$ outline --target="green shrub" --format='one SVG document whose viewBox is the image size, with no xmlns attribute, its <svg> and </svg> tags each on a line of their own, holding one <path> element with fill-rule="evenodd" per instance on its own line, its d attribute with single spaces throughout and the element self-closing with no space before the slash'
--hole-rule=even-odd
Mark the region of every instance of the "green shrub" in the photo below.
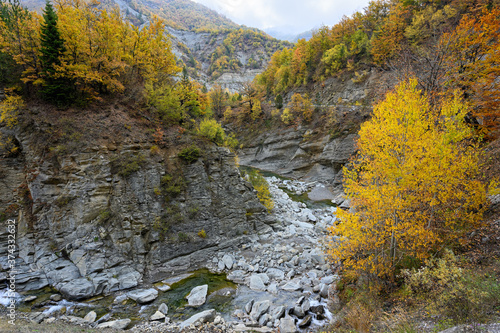
<svg viewBox="0 0 500 333">
<path fill-rule="evenodd" d="M 181 242 L 189 242 L 191 240 L 188 234 L 181 232 L 179 232 L 178 235 L 178 241 Z"/>
<path fill-rule="evenodd" d="M 98 217 L 99 223 L 104 223 L 111 219 L 112 215 L 113 215 L 111 211 L 107 210 L 101 210 L 99 213 Z"/>
<path fill-rule="evenodd" d="M 188 214 L 189 218 L 193 219 L 194 218 L 198 215 L 199 211 L 199 207 L 196 205 L 192 206 L 188 209 Z"/>
<path fill-rule="evenodd" d="M 200 149 L 193 145 L 183 149 L 179 152 L 177 156 L 181 159 L 185 161 L 190 164 L 193 163 L 199 159 L 201 155 L 200 153 Z"/>
<path fill-rule="evenodd" d="M 216 120 L 212 119 L 204 118 L 200 123 L 198 131 L 199 135 L 200 135 L 219 145 L 223 145 L 225 138 L 225 133 L 220 124 Z"/>
<path fill-rule="evenodd" d="M 117 174 L 123 177 L 127 177 L 133 173 L 138 171 L 142 166 L 145 162 L 145 158 L 142 154 L 134 155 L 131 154 L 127 155 L 122 155 L 115 157 L 111 159 L 111 171 L 113 174 Z"/>
<path fill-rule="evenodd" d="M 174 173 L 173 175 L 167 174 L 161 178 L 162 193 L 169 199 L 176 197 L 185 189 L 186 184 L 182 174 L 178 173 Z"/>
<path fill-rule="evenodd" d="M 265 206 L 269 213 L 271 212 L 274 207 L 274 203 L 271 196 L 269 189 L 268 183 L 258 170 L 253 169 L 247 173 L 248 179 L 253 186 L 256 191 L 257 191 L 257 195 L 261 203 Z"/>
<path fill-rule="evenodd" d="M 181 224 L 185 222 L 185 218 L 181 208 L 178 204 L 175 203 L 168 206 L 164 215 L 155 217 L 152 224 L 153 230 L 159 231 L 161 240 L 165 240 L 168 233 L 172 231 L 173 226 Z"/>
<path fill-rule="evenodd" d="M 477 274 L 459 267 L 457 259 L 452 252 L 447 250 L 441 259 L 431 261 L 424 267 L 418 270 L 404 270 L 405 282 L 410 291 L 412 296 L 427 303 L 430 312 L 448 317 L 456 323 L 471 323 L 484 321 L 495 309 L 500 310 L 500 282 L 492 277 Z"/>
</svg>

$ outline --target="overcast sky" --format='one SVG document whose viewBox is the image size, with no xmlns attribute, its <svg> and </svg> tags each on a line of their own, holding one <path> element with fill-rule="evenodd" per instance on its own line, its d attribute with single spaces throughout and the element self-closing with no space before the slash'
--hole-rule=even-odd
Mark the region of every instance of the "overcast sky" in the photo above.
<svg viewBox="0 0 500 333">
<path fill-rule="evenodd" d="M 302 32 L 325 25 L 331 26 L 338 22 L 343 15 L 349 16 L 355 12 L 360 11 L 367 6 L 369 0 L 257 0 L 193 0 L 215 10 L 229 18 L 236 23 L 261 29 L 265 29 L 277 27 L 288 27 L 289 33 L 298 33 Z"/>
</svg>

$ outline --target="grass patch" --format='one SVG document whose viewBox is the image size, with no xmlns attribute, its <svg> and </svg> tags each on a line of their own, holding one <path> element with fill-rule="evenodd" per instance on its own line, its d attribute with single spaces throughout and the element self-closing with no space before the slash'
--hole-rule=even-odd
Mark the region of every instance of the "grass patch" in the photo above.
<svg viewBox="0 0 500 333">
<path fill-rule="evenodd" d="M 135 155 L 131 154 L 125 154 L 127 155 L 122 155 L 115 157 L 111 159 L 111 173 L 116 174 L 122 177 L 127 177 L 136 172 L 144 165 L 145 159 L 144 155 L 140 154 Z"/>
<path fill-rule="evenodd" d="M 189 165 L 195 162 L 199 159 L 201 155 L 200 150 L 197 146 L 193 145 L 190 146 L 185 148 L 180 151 L 177 156 L 182 160 L 186 161 Z"/>
</svg>

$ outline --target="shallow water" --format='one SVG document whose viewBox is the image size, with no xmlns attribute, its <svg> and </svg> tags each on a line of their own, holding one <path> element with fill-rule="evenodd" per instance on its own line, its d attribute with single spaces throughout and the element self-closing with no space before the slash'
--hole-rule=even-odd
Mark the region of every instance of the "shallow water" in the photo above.
<svg viewBox="0 0 500 333">
<path fill-rule="evenodd" d="M 142 311 L 143 316 L 151 316 L 158 308 L 161 303 L 165 303 L 169 307 L 169 312 L 168 316 L 175 320 L 184 320 L 195 314 L 208 309 L 214 309 L 222 313 L 227 312 L 231 304 L 232 296 L 236 292 L 237 284 L 227 280 L 225 274 L 220 274 L 212 273 L 207 269 L 202 269 L 191 273 L 185 278 L 170 285 L 171 289 L 165 292 L 159 292 L 159 296 L 152 304 Z M 208 289 L 207 300 L 205 304 L 197 308 L 189 307 L 185 298 L 191 291 L 195 287 L 199 286 L 208 284 Z"/>
<path fill-rule="evenodd" d="M 277 186 L 282 190 L 289 196 L 291 200 L 298 202 L 304 203 L 309 209 L 321 209 L 327 207 L 336 207 L 337 205 L 328 200 L 314 201 L 309 198 L 308 193 L 311 191 L 307 191 L 301 194 L 297 194 L 293 191 L 290 191 L 285 185 Z M 248 173 L 254 170 L 258 171 L 264 178 L 274 177 L 284 181 L 288 180 L 290 181 L 294 180 L 292 178 L 288 178 L 272 172 L 248 166 L 240 166 L 239 168 L 242 174 Z"/>
</svg>

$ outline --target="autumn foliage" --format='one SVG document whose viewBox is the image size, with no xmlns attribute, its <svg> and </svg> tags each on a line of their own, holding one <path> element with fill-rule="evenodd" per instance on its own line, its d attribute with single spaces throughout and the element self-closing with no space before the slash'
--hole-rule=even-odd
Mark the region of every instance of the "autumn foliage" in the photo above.
<svg viewBox="0 0 500 333">
<path fill-rule="evenodd" d="M 418 90 L 416 80 L 410 80 L 397 86 L 396 90 L 387 94 L 386 99 L 374 107 L 372 119 L 364 124 L 360 130 L 358 144 L 359 152 L 350 168 L 344 168 L 344 186 L 352 207 L 350 211 L 337 211 L 341 223 L 331 229 L 331 234 L 338 237 L 331 243 L 330 254 L 333 259 L 342 262 L 344 268 L 357 274 L 364 273 L 370 276 L 392 280 L 397 270 L 409 262 L 421 262 L 449 245 L 461 242 L 465 233 L 481 225 L 486 199 L 486 185 L 479 180 L 480 170 L 480 155 L 473 131 L 463 122 L 468 110 L 457 94 L 447 99 L 439 107 L 431 108 L 427 97 Z"/>
<path fill-rule="evenodd" d="M 484 8 L 479 15 L 465 15 L 462 19 L 456 30 L 443 36 L 442 40 L 450 43 L 450 51 L 446 61 L 447 69 L 448 85 L 461 88 L 464 96 L 472 101 L 475 107 L 473 111 L 488 131 L 498 129 L 498 121 L 500 117 L 500 90 L 498 85 L 500 76 L 500 9 L 494 8 L 490 10 Z"/>
<path fill-rule="evenodd" d="M 35 12 L 30 12 L 18 5 L 2 3 L 2 15 L 0 21 L 0 48 L 4 54 L 9 55 L 21 69 L 20 78 L 25 84 L 39 86 L 51 81 L 64 79 L 73 89 L 72 93 L 75 98 L 86 100 L 98 99 L 102 93 L 121 93 L 133 84 L 140 84 L 145 81 L 154 81 L 167 78 L 178 72 L 171 49 L 170 43 L 166 37 L 164 23 L 156 18 L 152 18 L 146 27 L 140 28 L 126 22 L 117 8 L 110 10 L 100 9 L 98 1 L 68 0 L 59 0 L 55 6 L 58 20 L 57 25 L 58 33 L 64 42 L 60 50 L 65 51 L 57 58 L 48 63 L 41 44 L 41 40 L 47 40 L 40 37 L 43 19 Z"/>
</svg>

